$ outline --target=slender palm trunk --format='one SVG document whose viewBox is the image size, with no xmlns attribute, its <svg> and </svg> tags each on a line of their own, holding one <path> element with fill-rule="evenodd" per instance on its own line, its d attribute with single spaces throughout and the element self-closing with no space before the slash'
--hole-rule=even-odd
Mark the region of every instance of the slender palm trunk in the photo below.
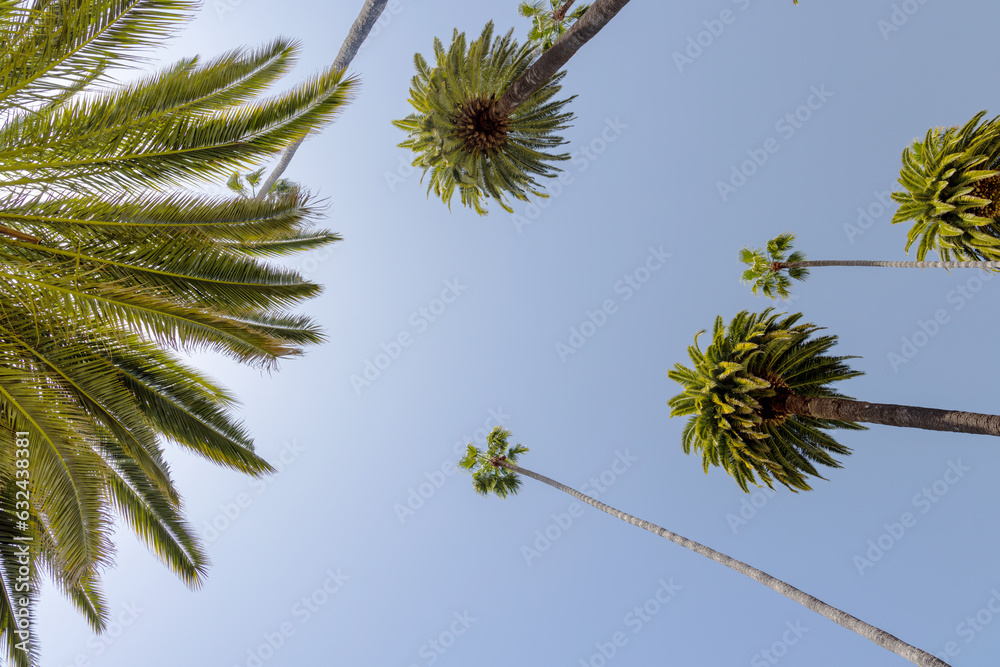
<svg viewBox="0 0 1000 667">
<path fill-rule="evenodd" d="M 352 26 L 333 64 L 334 69 L 342 70 L 347 68 L 383 11 L 388 0 L 367 0 Z M 260 200 L 265 198 L 287 167 L 298 148 L 305 139 L 304 136 L 286 149 L 274 170 L 262 186 L 255 198 Z"/>
<path fill-rule="evenodd" d="M 563 20 L 566 14 L 573 4 L 575 0 L 566 0 L 563 5 L 561 5 L 553 15 L 553 21 L 557 23 Z"/>
<path fill-rule="evenodd" d="M 837 398 L 790 395 L 785 398 L 784 408 L 787 412 L 801 416 L 846 421 L 873 423 L 901 427 L 919 428 L 929 430 L 946 431 L 1000 436 L 1000 415 L 994 415 L 889 404 L 871 403 Z"/>
<path fill-rule="evenodd" d="M 578 491 L 537 473 L 504 461 L 493 462 L 512 471 L 532 478 L 547 484 L 615 517 L 658 535 L 726 566 L 767 586 L 796 602 L 822 615 L 912 662 L 923 667 L 950 667 L 946 663 L 936 657 L 906 643 L 894 636 L 828 604 L 754 567 L 646 521 L 642 520 L 604 504 Z"/>
<path fill-rule="evenodd" d="M 772 263 L 772 268 L 775 272 L 786 268 L 836 266 L 861 267 L 923 268 L 967 268 L 1000 269 L 1000 261 L 883 261 L 861 260 L 817 260 L 813 261 L 777 262 Z"/>
<path fill-rule="evenodd" d="M 530 66 L 528 70 L 508 88 L 490 112 L 496 120 L 507 117 L 512 113 L 534 93 L 548 82 L 584 44 L 592 38 L 627 4 L 629 0 L 596 0 L 587 10 L 582 17 Z"/>
</svg>

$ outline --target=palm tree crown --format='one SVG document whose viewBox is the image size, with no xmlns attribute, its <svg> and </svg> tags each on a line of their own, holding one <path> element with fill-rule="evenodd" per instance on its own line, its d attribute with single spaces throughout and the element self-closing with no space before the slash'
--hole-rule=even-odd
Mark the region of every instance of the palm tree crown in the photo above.
<svg viewBox="0 0 1000 667">
<path fill-rule="evenodd" d="M 494 494 L 504 499 L 508 494 L 516 494 L 521 485 L 520 477 L 514 472 L 502 466 L 504 462 L 516 465 L 519 455 L 528 452 L 527 448 L 520 444 L 510 447 L 507 441 L 510 435 L 508 430 L 497 427 L 487 436 L 487 447 L 485 451 L 480 450 L 472 444 L 468 444 L 467 453 L 459 463 L 460 467 L 467 470 L 472 474 L 474 489 L 482 495 Z"/>
<path fill-rule="evenodd" d="M 408 132 L 410 138 L 398 145 L 413 150 L 416 156 L 412 164 L 430 175 L 428 190 L 449 204 L 457 188 L 463 205 L 473 208 L 480 214 L 486 214 L 486 200 L 493 198 L 508 212 L 512 211 L 505 197 L 527 200 L 529 194 L 545 196 L 534 176 L 553 177 L 559 169 L 551 163 L 569 159 L 569 155 L 548 152 L 565 142 L 555 133 L 566 128 L 572 114 L 560 111 L 570 99 L 553 101 L 565 72 L 558 73 L 509 115 L 496 117 L 492 112 L 497 100 L 531 65 L 533 50 L 530 45 L 519 46 L 512 36 L 512 30 L 502 37 L 493 38 L 493 25 L 490 21 L 476 40 L 467 43 L 465 34 L 455 31 L 448 51 L 438 39 L 434 40 L 435 65 L 431 67 L 420 53 L 415 55 L 416 76 L 412 79 L 409 100 L 416 112 L 393 124 Z"/>
<path fill-rule="evenodd" d="M 807 475 L 819 475 L 812 463 L 841 467 L 831 454 L 850 454 L 850 449 L 838 443 L 821 429 L 864 429 L 858 423 L 788 414 L 783 402 L 789 395 L 846 398 L 827 386 L 836 381 L 862 375 L 843 362 L 851 357 L 833 357 L 825 354 L 838 340 L 833 335 L 810 337 L 819 328 L 809 323 L 797 324 L 801 314 L 783 316 L 768 309 L 759 314 L 740 312 L 726 328 L 721 317 L 716 318 L 710 346 L 703 352 L 696 342 L 688 350 L 694 369 L 678 364 L 667 375 L 682 385 L 684 391 L 670 400 L 671 416 L 692 416 L 681 435 L 684 452 L 701 451 L 706 472 L 711 464 L 723 467 L 745 491 L 759 479 L 771 488 L 772 479 L 792 489 L 808 490 Z"/>
<path fill-rule="evenodd" d="M 766 250 L 743 248 L 740 253 L 740 260 L 750 267 L 742 273 L 742 281 L 750 284 L 754 295 L 761 291 L 766 297 L 788 299 L 790 294 L 791 279 L 804 280 L 810 275 L 808 269 L 801 267 L 790 267 L 787 274 L 782 274 L 780 264 L 788 262 L 797 262 L 806 260 L 805 254 L 799 250 L 786 255 L 794 239 L 794 235 L 786 233 L 768 241 Z"/>
<path fill-rule="evenodd" d="M 918 238 L 917 259 L 922 260 L 928 251 L 936 250 L 943 259 L 1000 260 L 1000 117 L 978 125 L 986 112 L 982 111 L 962 127 L 929 129 L 923 141 L 917 140 L 903 152 L 899 181 L 907 190 L 892 193 L 892 198 L 901 204 L 893 218 L 892 223 L 915 221 L 908 233 L 907 251 Z"/>
</svg>

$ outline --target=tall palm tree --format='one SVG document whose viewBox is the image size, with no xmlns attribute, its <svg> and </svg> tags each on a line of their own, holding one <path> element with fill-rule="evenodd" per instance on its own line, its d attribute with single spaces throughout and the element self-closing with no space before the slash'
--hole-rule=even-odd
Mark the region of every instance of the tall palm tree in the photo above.
<svg viewBox="0 0 1000 667">
<path fill-rule="evenodd" d="M 554 177 L 559 169 L 550 163 L 570 158 L 567 154 L 547 153 L 565 142 L 556 133 L 565 128 L 572 115 L 560 113 L 567 100 L 548 102 L 559 89 L 560 69 L 626 5 L 629 0 L 596 0 L 577 21 L 532 62 L 536 49 L 530 45 L 518 46 L 511 33 L 489 45 L 493 27 L 492 21 L 466 52 L 464 33 L 454 32 L 451 48 L 445 52 L 439 39 L 434 42 L 437 65 L 430 69 L 420 54 L 415 55 L 417 74 L 411 83 L 410 102 L 417 112 L 394 124 L 409 133 L 409 139 L 399 145 L 417 153 L 413 165 L 431 173 L 429 188 L 447 204 L 458 187 L 464 205 L 475 209 L 480 215 L 487 213 L 483 200 L 494 198 L 508 213 L 512 210 L 506 202 L 506 195 L 524 201 L 528 195 L 545 196 L 534 176 Z"/>
<path fill-rule="evenodd" d="M 346 70 L 382 13 L 389 0 L 366 0 L 359 14 L 352 25 L 332 65 L 332 69 L 336 71 Z M 256 197 L 263 198 L 269 193 L 273 191 L 281 176 L 287 168 L 293 156 L 306 137 L 302 136 L 285 150 L 271 174 L 265 181 Z M 283 190 L 285 186 L 278 188 Z"/>
<path fill-rule="evenodd" d="M 532 25 L 528 37 L 528 41 L 534 44 L 538 50 L 543 52 L 551 47 L 557 38 L 567 31 L 571 25 L 585 13 L 589 6 L 585 4 L 572 8 L 575 0 L 539 0 L 533 3 L 525 1 L 518 8 L 519 14 L 523 17 L 531 19 Z"/>
<path fill-rule="evenodd" d="M 923 260 L 928 251 L 936 250 L 943 260 L 1000 260 L 1000 117 L 978 124 L 987 112 L 981 111 L 962 127 L 938 128 L 929 130 L 923 140 L 915 140 L 911 146 L 903 151 L 899 181 L 906 189 L 891 195 L 900 205 L 892 219 L 892 223 L 914 222 L 908 233 L 907 251 L 918 238 L 917 259 Z"/>
<path fill-rule="evenodd" d="M 506 194 L 525 201 L 529 194 L 545 196 L 532 175 L 553 177 L 551 162 L 569 159 L 570 155 L 547 152 L 563 143 L 562 138 L 552 133 L 568 126 L 571 115 L 561 111 L 569 100 L 551 101 L 560 89 L 559 82 L 566 73 L 555 75 L 525 103 L 509 116 L 496 120 L 489 114 L 497 97 L 530 66 L 533 50 L 530 45 L 518 46 L 510 31 L 503 37 L 493 37 L 493 25 L 490 21 L 478 39 L 467 43 L 464 33 L 456 31 L 447 52 L 439 40 L 434 41 L 435 63 L 432 68 L 419 53 L 415 57 L 417 73 L 411 83 L 410 102 L 417 112 L 393 123 L 410 134 L 399 146 L 412 149 L 418 155 L 413 164 L 430 173 L 428 189 L 448 205 L 457 188 L 463 205 L 474 208 L 481 215 L 487 212 L 484 200 L 494 198 L 506 211 L 512 211 L 505 199 Z"/>
<path fill-rule="evenodd" d="M 834 440 L 824 429 L 865 429 L 857 422 L 1000 436 L 1000 416 L 897 405 L 860 402 L 835 392 L 830 384 L 863 374 L 844 363 L 850 357 L 826 355 L 838 339 L 831 335 L 811 337 L 820 328 L 808 323 L 797 324 L 802 314 L 773 314 L 770 308 L 759 314 L 739 312 L 726 328 L 721 317 L 716 318 L 711 343 L 703 353 L 696 341 L 688 350 L 694 369 L 677 363 L 667 376 L 682 385 L 684 391 L 670 399 L 671 416 L 691 416 L 681 436 L 684 452 L 701 451 L 706 472 L 711 465 L 721 466 L 745 491 L 759 480 L 772 488 L 772 479 L 793 490 L 809 490 L 808 475 L 821 477 L 812 463 L 841 468 L 832 454 L 847 455 L 851 450 Z"/>
<path fill-rule="evenodd" d="M 4 3 L 0 8 L 0 97 L 4 110 L 0 118 L 0 508 L 0 636 L 10 665 L 37 665 L 38 653 L 34 638 L 20 649 L 19 623 L 32 619 L 40 577 L 46 573 L 99 631 L 108 621 L 98 575 L 113 561 L 112 522 L 116 514 L 189 586 L 200 586 L 208 564 L 203 547 L 186 520 L 164 456 L 163 443 L 169 441 L 220 465 L 258 476 L 273 469 L 254 452 L 252 438 L 233 416 L 234 397 L 178 358 L 174 350 L 213 349 L 244 363 L 267 368 L 323 339 L 314 321 L 286 310 L 320 292 L 319 286 L 263 260 L 325 245 L 340 237 L 312 226 L 320 211 L 308 195 L 297 192 L 260 201 L 197 194 L 183 190 L 249 168 L 332 119 L 348 100 L 355 83 L 334 70 L 323 72 L 293 90 L 261 102 L 257 97 L 291 67 L 296 46 L 283 39 L 257 49 L 238 49 L 206 62 L 192 57 L 121 87 L 106 72 L 134 65 L 146 50 L 162 43 L 200 4 L 185 0 L 81 0 L 67 13 L 64 3 Z M 30 545 L 30 565 L 24 565 L 23 545 Z"/>
<path fill-rule="evenodd" d="M 497 426 L 487 438 L 487 447 L 484 452 L 469 443 L 466 455 L 458 465 L 472 473 L 475 491 L 484 495 L 492 493 L 503 498 L 518 491 L 521 481 L 519 475 L 524 475 L 540 481 L 614 517 L 658 535 L 694 552 L 711 559 L 772 589 L 792 600 L 918 665 L 926 667 L 948 667 L 946 663 L 932 655 L 904 642 L 898 638 L 816 598 L 767 573 L 701 544 L 609 506 L 561 483 L 517 465 L 518 457 L 529 450 L 520 443 L 512 447 L 508 444 L 510 432 Z"/>
<path fill-rule="evenodd" d="M 975 268 L 993 270 L 1000 270 L 1000 261 L 980 261 L 958 262 L 934 261 L 884 261 L 862 260 L 819 260 L 807 261 L 803 252 L 797 251 L 786 254 L 791 248 L 794 238 L 793 234 L 785 233 L 768 241 L 766 249 L 743 248 L 740 253 L 740 260 L 750 267 L 742 273 L 742 282 L 749 283 L 754 294 L 760 292 L 771 298 L 789 299 L 790 295 L 791 278 L 803 281 L 809 276 L 809 267 L 841 266 L 846 267 L 930 268 Z M 788 273 L 782 274 L 785 269 Z"/>
</svg>

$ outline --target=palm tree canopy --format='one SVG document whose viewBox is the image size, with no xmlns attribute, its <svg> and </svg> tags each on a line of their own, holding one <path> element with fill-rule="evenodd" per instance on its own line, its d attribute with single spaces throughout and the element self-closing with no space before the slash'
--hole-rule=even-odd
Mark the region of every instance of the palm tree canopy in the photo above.
<svg viewBox="0 0 1000 667">
<path fill-rule="evenodd" d="M 422 168 L 425 178 L 429 173 L 428 196 L 432 192 L 448 205 L 457 189 L 462 203 L 482 215 L 487 213 L 486 202 L 493 197 L 506 211 L 511 212 L 507 197 L 525 201 L 529 194 L 545 197 L 535 176 L 554 177 L 559 170 L 552 162 L 570 159 L 570 155 L 550 153 L 565 142 L 554 133 L 567 128 L 572 115 L 561 110 L 572 98 L 553 101 L 565 72 L 560 72 L 533 94 L 508 117 L 494 118 L 491 109 L 509 86 L 531 66 L 533 49 L 530 45 L 518 46 L 510 31 L 503 37 L 493 37 L 493 23 L 489 22 L 478 39 L 467 42 L 464 33 L 455 32 L 447 51 L 440 40 L 434 39 L 435 64 L 432 68 L 420 53 L 414 57 L 417 74 L 412 78 L 409 102 L 417 112 L 392 123 L 410 135 L 399 146 L 413 150 L 416 155 L 412 165 Z"/>
<path fill-rule="evenodd" d="M 789 233 L 784 233 L 767 242 L 766 249 L 758 249 L 743 248 L 740 252 L 740 260 L 750 267 L 742 273 L 742 282 L 749 283 L 754 294 L 761 293 L 768 297 L 786 299 L 790 298 L 791 279 L 804 280 L 809 276 L 809 270 L 803 267 L 792 267 L 785 269 L 777 267 L 779 263 L 805 261 L 806 257 L 803 252 L 797 251 L 786 254 L 791 248 L 795 236 Z M 781 270 L 788 270 L 787 275 L 782 273 Z"/>
<path fill-rule="evenodd" d="M 808 323 L 797 323 L 802 314 L 775 314 L 769 309 L 757 315 L 742 310 L 726 327 L 721 317 L 716 318 L 710 345 L 703 352 L 696 341 L 688 350 L 694 368 L 677 363 L 667 377 L 681 384 L 684 391 L 670 399 L 671 416 L 691 416 L 681 435 L 684 452 L 701 451 L 705 472 L 711 465 L 720 466 L 745 490 L 758 479 L 771 488 L 774 480 L 793 490 L 810 490 L 806 479 L 810 474 L 821 478 L 813 464 L 841 467 L 831 454 L 849 455 L 850 449 L 836 442 L 823 429 L 864 429 L 855 423 L 786 414 L 782 399 L 790 394 L 846 398 L 829 387 L 833 382 L 861 375 L 843 362 L 853 357 L 833 357 L 825 354 L 836 342 L 836 336 L 812 336 L 820 328 Z"/>
<path fill-rule="evenodd" d="M 938 128 L 929 130 L 923 140 L 917 140 L 903 152 L 899 182 L 906 190 L 892 193 L 892 198 L 901 204 L 891 220 L 895 224 L 912 220 L 913 224 L 908 233 L 907 250 L 917 241 L 917 259 L 922 261 L 929 250 L 937 251 L 943 260 L 1000 260 L 1000 117 L 978 124 L 986 112 L 979 113 L 962 127 Z"/>
<path fill-rule="evenodd" d="M 5 436 L 0 462 L 0 501 L 12 508 L 20 479 L 15 462 L 14 435 L 28 443 L 31 502 L 25 518 L 0 517 L 0 534 L 32 540 L 32 587 L 46 573 L 99 631 L 108 621 L 98 575 L 113 562 L 113 517 L 117 515 L 188 585 L 199 586 L 209 564 L 199 540 L 185 520 L 162 448 L 168 440 L 217 463 L 256 476 L 273 469 L 255 453 L 251 437 L 233 415 L 234 397 L 179 359 L 174 350 L 210 349 L 264 369 L 323 339 L 316 323 L 287 310 L 321 290 L 296 272 L 264 261 L 337 241 L 338 235 L 312 226 L 322 207 L 298 190 L 260 201 L 192 193 L 181 188 L 213 182 L 255 164 L 333 119 L 349 98 L 356 82 L 328 69 L 280 96 L 257 98 L 292 66 L 297 45 L 282 38 L 257 49 L 240 48 L 204 62 L 192 57 L 125 85 L 116 85 L 104 72 L 141 62 L 144 48 L 160 45 L 200 3 L 180 0 L 79 0 L 69 12 L 63 2 L 3 3 L 0 13 L 4 47 L 0 53 L 3 108 L 0 125 L 0 427 Z M 8 550 L 0 550 L 0 633 L 10 665 L 37 665 L 37 650 L 16 650 L 16 595 L 11 587 L 18 564 Z"/>
<path fill-rule="evenodd" d="M 520 444 L 510 447 L 508 441 L 511 431 L 497 427 L 487 436 L 487 449 L 483 451 L 469 443 L 465 457 L 459 462 L 459 466 L 472 474 L 474 487 L 477 492 L 483 495 L 494 494 L 501 498 L 517 493 L 521 483 L 520 476 L 499 464 L 503 461 L 516 465 L 520 454 L 526 453 L 529 449 Z"/>
</svg>

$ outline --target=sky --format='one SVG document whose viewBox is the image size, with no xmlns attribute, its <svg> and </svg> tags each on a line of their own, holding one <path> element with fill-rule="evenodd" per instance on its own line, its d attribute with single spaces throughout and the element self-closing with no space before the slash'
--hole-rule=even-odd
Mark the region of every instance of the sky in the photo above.
<svg viewBox="0 0 1000 667">
<path fill-rule="evenodd" d="M 468 441 L 480 443 L 497 423 L 530 449 L 521 463 L 623 510 L 744 561 L 960 667 L 996 665 L 1000 637 L 1000 573 L 996 568 L 1000 453 L 989 437 L 883 427 L 835 435 L 854 452 L 808 492 L 742 492 L 730 477 L 680 450 L 681 418 L 671 419 L 667 401 L 680 390 L 666 375 L 714 318 L 775 305 L 840 337 L 834 351 L 866 374 L 838 385 L 840 392 L 862 400 L 993 413 L 999 280 L 971 271 L 817 268 L 788 303 L 772 303 L 741 285 L 738 251 L 788 231 L 810 259 L 905 259 L 906 225 L 891 225 L 901 150 L 932 127 L 961 125 L 981 110 L 1000 112 L 992 71 L 1000 4 L 986 0 L 847 0 L 838 3 L 738 0 L 685 3 L 632 2 L 568 63 L 562 94 L 575 96 L 562 176 L 546 183 L 549 198 L 517 203 L 512 215 L 493 205 L 487 217 L 429 198 L 391 120 L 405 117 L 414 57 L 458 29 L 476 37 L 488 20 L 522 39 L 529 29 L 514 1 L 392 0 L 350 68 L 362 81 L 357 97 L 336 121 L 302 145 L 286 174 L 329 200 L 324 225 L 345 240 L 290 261 L 326 291 L 299 309 L 320 321 L 329 340 L 268 375 L 207 354 L 194 361 L 241 398 L 239 414 L 279 473 L 254 481 L 166 445 L 188 518 L 205 540 L 213 565 L 204 587 L 190 591 L 124 528 L 117 533 L 117 566 L 103 577 L 113 621 L 99 638 L 50 585 L 42 595 L 39 625 L 44 667 L 307 667 L 315 665 L 646 667 L 650 665 L 900 666 L 905 660 L 731 570 L 527 479 L 518 495 L 503 500 L 479 497 L 455 464 Z M 287 36 L 302 41 L 299 65 L 279 84 L 285 90 L 332 62 L 362 0 L 207 0 L 198 15 L 156 55 L 161 64 Z"/>
</svg>

